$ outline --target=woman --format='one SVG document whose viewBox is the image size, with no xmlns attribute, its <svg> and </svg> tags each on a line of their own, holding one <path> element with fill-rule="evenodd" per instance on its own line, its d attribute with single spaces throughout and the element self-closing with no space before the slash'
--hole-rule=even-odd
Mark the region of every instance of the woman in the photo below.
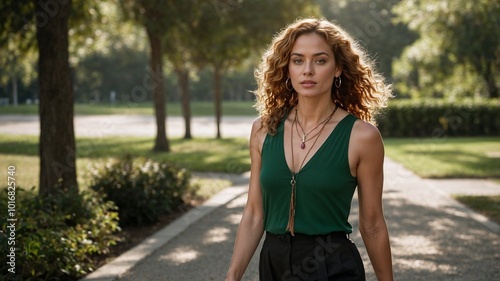
<svg viewBox="0 0 500 281">
<path fill-rule="evenodd" d="M 226 280 L 240 280 L 265 230 L 266 236 L 260 255 L 259 272 L 260 280 L 365 280 L 364 266 L 356 247 L 349 238 L 352 228 L 348 221 L 353 193 L 358 187 L 359 211 L 359 229 L 378 280 L 393 280 L 391 253 L 388 232 L 382 208 L 384 146 L 379 132 L 373 124 L 375 115 L 391 95 L 390 89 L 376 72 L 365 55 L 347 33 L 327 20 L 303 19 L 290 25 L 275 37 L 255 73 L 258 84 L 256 105 L 261 115 L 253 124 L 250 140 L 251 170 L 248 199 L 237 234 L 233 255 Z"/>
</svg>

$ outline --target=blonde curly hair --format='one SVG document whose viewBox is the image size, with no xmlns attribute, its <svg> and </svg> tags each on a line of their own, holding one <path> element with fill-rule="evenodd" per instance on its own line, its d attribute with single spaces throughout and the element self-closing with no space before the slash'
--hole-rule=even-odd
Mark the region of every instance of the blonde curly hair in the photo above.
<svg viewBox="0 0 500 281">
<path fill-rule="evenodd" d="M 300 19 L 289 25 L 276 35 L 268 49 L 264 52 L 259 65 L 254 74 L 258 87 L 256 91 L 256 108 L 259 112 L 263 128 L 270 134 L 274 135 L 280 122 L 289 110 L 298 103 L 297 92 L 287 89 L 286 82 L 288 75 L 288 67 L 292 48 L 297 38 L 304 34 L 315 33 L 323 37 L 331 47 L 334 55 L 336 64 L 342 69 L 341 78 L 342 82 L 340 88 L 332 87 L 331 100 L 339 106 L 358 118 L 376 124 L 374 117 L 382 108 L 386 107 L 388 98 L 392 96 L 390 85 L 385 84 L 383 77 L 375 71 L 374 65 L 365 52 L 352 37 L 339 26 L 325 19 L 307 18 L 309 19 Z"/>
</svg>

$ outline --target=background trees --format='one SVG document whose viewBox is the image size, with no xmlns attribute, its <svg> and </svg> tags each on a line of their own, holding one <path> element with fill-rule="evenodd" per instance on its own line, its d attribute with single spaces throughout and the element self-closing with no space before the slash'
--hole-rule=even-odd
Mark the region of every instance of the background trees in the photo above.
<svg viewBox="0 0 500 281">
<path fill-rule="evenodd" d="M 315 0 L 271 0 L 163 1 L 155 0 L 85 1 L 50 0 L 22 1 L 6 0 L 0 2 L 0 97 L 21 103 L 39 98 L 42 132 L 40 139 L 42 162 L 43 186 L 51 186 L 61 180 L 73 184 L 75 150 L 72 123 L 72 102 L 154 101 L 158 130 L 154 150 L 169 151 L 165 122 L 165 102 L 182 100 L 187 138 L 191 137 L 189 126 L 191 114 L 189 104 L 190 99 L 214 101 L 216 123 L 220 123 L 222 113 L 220 104 L 223 99 L 253 99 L 248 92 L 254 89 L 252 72 L 262 51 L 277 31 L 297 17 L 322 16 L 339 23 L 354 35 L 373 57 L 386 77 L 395 84 L 397 97 L 498 97 L 500 54 L 498 30 L 500 30 L 500 2 L 493 0 L 466 1 L 424 0 Z M 34 64 L 40 51 L 40 65 Z M 215 135 L 221 137 L 220 126 Z M 68 178 L 61 177 L 66 170 Z M 51 180 L 44 180 L 50 174 Z"/>
<path fill-rule="evenodd" d="M 499 97 L 498 89 L 500 65 L 500 39 L 498 35 L 500 28 L 500 2 L 495 0 L 481 0 L 472 2 L 464 0 L 451 1 L 435 0 L 402 0 L 393 10 L 398 16 L 398 22 L 403 23 L 418 34 L 419 39 L 407 48 L 397 63 L 397 68 L 395 74 L 399 81 L 399 90 L 404 93 L 415 96 L 421 95 L 444 96 L 476 96 Z M 412 77 L 405 81 L 404 77 Z"/>
</svg>

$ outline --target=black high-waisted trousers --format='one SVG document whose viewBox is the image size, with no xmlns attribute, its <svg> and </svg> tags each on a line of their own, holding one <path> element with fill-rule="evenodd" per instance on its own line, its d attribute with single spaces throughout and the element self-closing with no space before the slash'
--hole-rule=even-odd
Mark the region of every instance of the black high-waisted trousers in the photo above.
<svg viewBox="0 0 500 281">
<path fill-rule="evenodd" d="M 313 236 L 296 233 L 294 237 L 289 234 L 278 235 L 266 232 L 266 237 L 260 254 L 259 271 L 260 281 L 301 281 L 305 280 L 310 281 L 365 281 L 365 273 L 363 263 L 358 250 L 354 243 L 350 240 L 346 234 L 336 232 L 325 235 Z"/>
</svg>

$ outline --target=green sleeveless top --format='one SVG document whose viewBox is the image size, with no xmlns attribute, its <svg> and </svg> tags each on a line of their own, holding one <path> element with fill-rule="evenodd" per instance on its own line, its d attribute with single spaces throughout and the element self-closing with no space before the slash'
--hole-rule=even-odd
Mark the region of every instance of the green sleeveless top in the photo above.
<svg viewBox="0 0 500 281">
<path fill-rule="evenodd" d="M 351 175 L 348 160 L 348 151 L 350 136 L 353 125 L 357 118 L 352 115 L 346 115 L 337 125 L 319 149 L 297 174 L 296 189 L 295 232 L 310 235 L 319 235 L 338 231 L 352 234 L 352 227 L 348 221 L 352 198 L 357 185 L 357 179 Z M 268 134 L 264 141 L 262 149 L 262 165 L 260 177 L 261 188 L 263 196 L 264 218 L 264 226 L 265 230 L 275 234 L 286 234 L 286 229 L 290 204 L 291 186 L 290 182 L 292 175 L 285 158 L 284 149 L 284 119 L 280 124 L 274 136 Z"/>
</svg>

